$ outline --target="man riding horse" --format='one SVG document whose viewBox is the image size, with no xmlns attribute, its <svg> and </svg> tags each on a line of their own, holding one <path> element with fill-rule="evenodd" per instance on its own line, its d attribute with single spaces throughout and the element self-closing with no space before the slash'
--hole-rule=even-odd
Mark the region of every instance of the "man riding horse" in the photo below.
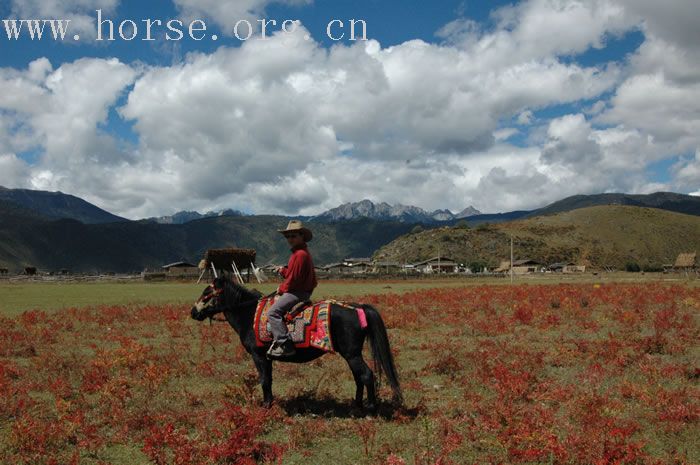
<svg viewBox="0 0 700 465">
<path fill-rule="evenodd" d="M 273 342 L 273 350 L 268 350 L 267 345 L 259 340 L 259 327 L 255 324 L 262 316 L 263 304 L 266 298 L 258 291 L 246 288 L 225 276 L 220 276 L 206 287 L 190 311 L 192 318 L 201 321 L 221 313 L 240 337 L 241 344 L 251 356 L 258 371 L 263 393 L 263 404 L 267 407 L 272 406 L 272 357 L 279 357 L 283 362 L 298 363 L 310 362 L 328 353 L 337 353 L 345 359 L 352 372 L 356 387 L 353 406 L 362 409 L 364 392 L 367 392 L 367 409 L 371 412 L 376 412 L 377 404 L 375 371 L 378 375 L 385 374 L 397 403 L 401 403 L 402 395 L 385 324 L 378 310 L 371 305 L 363 303 L 328 301 L 320 303 L 327 307 L 329 322 L 328 342 L 332 341 L 331 349 L 325 346 L 303 345 L 295 348 L 289 336 L 284 315 L 298 302 L 309 298 L 317 284 L 313 266 L 306 244 L 312 237 L 312 233 L 298 221 L 291 221 L 286 229 L 280 231 L 286 238 L 292 250 L 292 255 L 287 266 L 277 269 L 285 279 L 278 289 L 280 299 L 271 308 L 268 319 L 272 336 L 268 341 Z M 363 347 L 365 339 L 369 339 L 374 367 L 373 371 L 363 358 Z"/>
<path fill-rule="evenodd" d="M 307 243 L 313 239 L 313 233 L 298 220 L 293 220 L 288 223 L 287 229 L 279 230 L 287 240 L 292 252 L 287 266 L 276 269 L 284 279 L 277 291 L 279 297 L 269 310 L 269 318 L 270 328 L 274 338 L 273 343 L 267 353 L 268 358 L 279 359 L 293 356 L 296 352 L 294 344 L 289 336 L 285 316 L 297 303 L 308 300 L 317 285 L 317 281 L 312 258 L 308 250 Z"/>
</svg>

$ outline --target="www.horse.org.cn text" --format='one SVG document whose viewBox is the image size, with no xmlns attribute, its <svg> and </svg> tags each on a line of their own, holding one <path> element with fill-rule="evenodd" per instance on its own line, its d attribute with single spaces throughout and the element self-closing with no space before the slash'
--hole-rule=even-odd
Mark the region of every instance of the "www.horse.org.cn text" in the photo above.
<svg viewBox="0 0 700 465">
<path fill-rule="evenodd" d="M 89 39 L 101 42 L 126 41 L 155 41 L 159 40 L 174 41 L 190 40 L 197 41 L 211 40 L 216 41 L 221 38 L 209 29 L 206 20 L 194 19 L 188 22 L 180 19 L 111 19 L 104 16 L 102 10 L 98 9 L 95 13 L 95 31 Z M 79 32 L 71 33 L 71 19 L 3 19 L 4 35 L 0 30 L 0 37 L 6 37 L 9 42 L 22 40 L 43 41 L 62 41 L 73 40 L 78 42 L 81 38 Z M 255 20 L 241 19 L 232 24 L 228 36 L 242 42 L 253 39 L 266 39 L 277 34 L 296 34 L 301 32 L 301 21 L 292 19 L 259 19 Z M 326 25 L 325 34 L 328 39 L 335 42 L 342 41 L 367 41 L 367 22 L 362 19 L 331 19 Z M 311 40 L 309 33 L 304 30 L 304 40 Z"/>
</svg>

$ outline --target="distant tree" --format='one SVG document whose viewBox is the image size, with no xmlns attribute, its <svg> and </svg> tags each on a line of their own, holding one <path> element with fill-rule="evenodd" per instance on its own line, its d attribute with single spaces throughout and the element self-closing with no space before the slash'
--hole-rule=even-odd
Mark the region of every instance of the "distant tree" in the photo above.
<svg viewBox="0 0 700 465">
<path fill-rule="evenodd" d="M 454 228 L 457 229 L 463 229 L 467 230 L 470 229 L 468 222 L 466 220 L 462 219 L 455 224 Z"/>
<path fill-rule="evenodd" d="M 481 223 L 477 226 L 477 230 L 486 230 L 490 229 L 490 223 L 486 222 L 485 223 Z"/>
<path fill-rule="evenodd" d="M 479 261 L 474 261 L 468 264 L 468 268 L 474 273 L 481 273 L 485 269 L 487 265 L 485 262 Z"/>
<path fill-rule="evenodd" d="M 421 225 L 417 225 L 411 230 L 411 234 L 416 234 L 420 233 L 424 231 L 424 229 Z"/>
<path fill-rule="evenodd" d="M 649 263 L 647 263 L 647 264 L 643 266 L 642 270 L 646 272 L 663 272 L 663 266 L 659 264 Z"/>
<path fill-rule="evenodd" d="M 628 272 L 640 272 L 641 268 L 639 264 L 635 262 L 627 262 L 625 266 L 625 270 Z"/>
</svg>

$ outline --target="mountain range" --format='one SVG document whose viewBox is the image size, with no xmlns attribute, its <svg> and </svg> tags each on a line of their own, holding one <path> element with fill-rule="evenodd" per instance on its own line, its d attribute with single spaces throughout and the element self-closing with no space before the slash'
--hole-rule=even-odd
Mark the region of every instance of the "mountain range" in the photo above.
<svg viewBox="0 0 700 465">
<path fill-rule="evenodd" d="M 288 223 L 288 217 L 263 215 L 238 217 L 220 216 L 206 218 L 182 224 L 161 224 L 145 221 L 131 221 L 100 224 L 85 224 L 72 219 L 49 220 L 0 203 L 0 266 L 16 271 L 28 266 L 35 266 L 43 270 L 67 269 L 73 272 L 137 272 L 147 268 L 156 269 L 165 264 L 181 260 L 197 262 L 209 248 L 234 247 L 253 248 L 257 250 L 257 265 L 264 265 L 269 263 L 280 264 L 286 262 L 289 252 L 286 242 L 277 231 Z M 316 264 L 330 263 L 351 256 L 368 256 L 383 244 L 410 231 L 413 225 L 399 222 L 378 222 L 367 218 L 334 224 L 317 224 L 313 226 L 314 239 L 310 245 Z"/>
<path fill-rule="evenodd" d="M 228 209 L 220 211 L 212 211 L 202 214 L 195 211 L 181 211 L 169 216 L 152 217 L 145 220 L 161 224 L 184 224 L 189 222 L 206 218 L 226 216 L 244 216 L 244 213 L 237 210 Z"/>
<path fill-rule="evenodd" d="M 346 203 L 311 218 L 312 221 L 321 222 L 331 222 L 353 220 L 359 218 L 369 218 L 377 220 L 393 220 L 406 223 L 430 223 L 451 221 L 482 214 L 471 205 L 456 214 L 446 209 L 429 212 L 419 207 L 397 204 L 392 206 L 385 202 L 375 203 L 366 199 L 359 202 Z"/>
<path fill-rule="evenodd" d="M 399 204 L 391 205 L 385 202 L 375 203 L 367 199 L 357 202 L 346 203 L 314 216 L 301 217 L 305 220 L 315 222 L 332 222 L 354 220 L 361 218 L 366 218 L 383 221 L 397 221 L 405 223 L 421 223 L 425 224 L 454 223 L 465 218 L 472 225 L 487 223 L 497 223 L 551 214 L 598 205 L 622 205 L 655 208 L 700 216 L 700 197 L 666 192 L 659 192 L 651 194 L 638 194 L 610 193 L 591 195 L 578 195 L 569 197 L 535 210 L 522 210 L 499 213 L 483 213 L 472 206 L 467 207 L 458 213 L 454 213 L 447 209 L 427 211 L 419 207 Z M 162 224 L 182 224 L 199 219 L 218 216 L 245 216 L 241 211 L 229 210 L 208 212 L 203 214 L 192 211 L 182 211 L 170 216 L 147 219 Z"/>
<path fill-rule="evenodd" d="M 481 214 L 478 210 L 470 206 L 455 214 L 446 209 L 442 210 L 428 211 L 416 206 L 408 206 L 400 204 L 393 205 L 383 202 L 378 204 L 366 199 L 358 202 L 346 203 L 314 216 L 303 216 L 299 218 L 309 221 L 325 223 L 354 220 L 362 218 L 366 218 L 383 221 L 398 221 L 404 223 L 436 223 L 453 221 Z M 245 214 L 237 210 L 228 209 L 220 211 L 212 211 L 203 214 L 195 211 L 181 211 L 169 216 L 155 217 L 146 220 L 163 224 L 184 224 L 190 221 L 219 216 L 244 216 Z"/>
<path fill-rule="evenodd" d="M 133 271 L 157 267 L 176 260 L 197 261 L 208 248 L 235 246 L 255 248 L 258 252 L 258 264 L 285 262 L 288 252 L 286 244 L 275 231 L 286 224 L 290 217 L 267 215 L 246 215 L 234 210 L 207 213 L 183 212 L 167 217 L 133 221 L 112 214 L 77 197 L 62 193 L 0 188 L 0 266 L 17 270 L 30 265 L 49 270 L 67 268 L 73 271 Z M 598 205 L 617 205 L 650 208 L 700 216 L 700 197 L 671 193 L 657 193 L 648 195 L 606 194 L 570 197 L 537 210 L 487 214 L 482 214 L 470 207 L 456 214 L 444 209 L 428 212 L 417 207 L 381 203 L 375 204 L 368 200 L 342 205 L 314 217 L 304 217 L 312 226 L 315 238 L 311 246 L 317 264 L 335 262 L 349 256 L 370 256 L 378 249 L 407 234 L 420 223 L 426 230 L 455 225 L 465 219 L 470 226 L 486 223 L 504 223 L 548 216 Z M 646 239 L 632 236 L 630 242 L 635 243 Z M 583 217 L 575 217 L 575 221 L 583 221 Z"/>
</svg>

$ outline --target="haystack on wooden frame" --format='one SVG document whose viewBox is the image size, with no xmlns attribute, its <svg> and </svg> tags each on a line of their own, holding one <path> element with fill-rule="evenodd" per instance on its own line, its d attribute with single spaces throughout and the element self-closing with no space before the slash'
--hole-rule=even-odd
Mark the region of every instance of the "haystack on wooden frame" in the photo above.
<svg viewBox="0 0 700 465">
<path fill-rule="evenodd" d="M 502 260 L 501 259 L 499 267 L 493 271 L 496 273 L 504 273 L 509 271 L 511 267 L 511 265 L 510 260 Z"/>
<path fill-rule="evenodd" d="M 674 265 L 674 269 L 678 270 L 687 271 L 693 270 L 697 268 L 697 255 L 695 251 L 691 253 L 683 253 L 679 254 Z"/>
<path fill-rule="evenodd" d="M 221 273 L 232 273 L 236 276 L 240 276 L 240 271 L 247 270 L 246 277 L 246 282 L 250 282 L 251 273 L 255 264 L 256 256 L 256 251 L 253 249 L 231 248 L 224 248 L 220 249 L 209 249 L 206 253 L 202 263 L 200 263 L 200 269 L 209 269 L 213 271 L 214 275 Z"/>
</svg>

